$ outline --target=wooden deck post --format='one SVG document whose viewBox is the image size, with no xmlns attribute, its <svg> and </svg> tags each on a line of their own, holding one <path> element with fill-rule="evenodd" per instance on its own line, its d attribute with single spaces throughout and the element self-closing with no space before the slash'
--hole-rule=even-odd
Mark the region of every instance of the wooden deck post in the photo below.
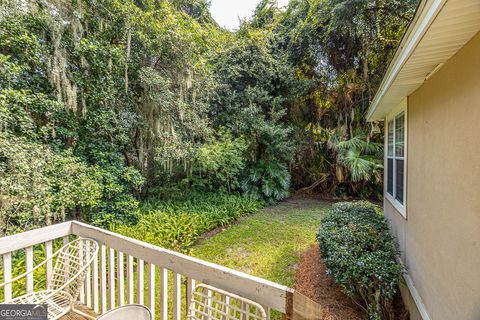
<svg viewBox="0 0 480 320">
<path fill-rule="evenodd" d="M 320 305 L 309 298 L 298 292 L 294 291 L 295 292 L 287 292 L 286 305 L 286 312 L 283 318 L 287 320 L 322 320 L 322 309 Z"/>
</svg>

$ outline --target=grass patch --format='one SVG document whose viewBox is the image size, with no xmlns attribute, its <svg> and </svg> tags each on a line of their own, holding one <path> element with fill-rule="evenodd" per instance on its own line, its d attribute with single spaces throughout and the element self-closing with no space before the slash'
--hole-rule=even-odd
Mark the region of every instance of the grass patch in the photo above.
<svg viewBox="0 0 480 320">
<path fill-rule="evenodd" d="M 289 286 L 293 286 L 295 267 L 299 260 L 301 254 L 309 247 L 315 243 L 315 237 L 324 211 L 330 207 L 330 203 L 311 199 L 292 199 L 264 209 L 255 214 L 243 219 L 222 232 L 194 246 L 190 255 L 209 261 Z"/>
</svg>

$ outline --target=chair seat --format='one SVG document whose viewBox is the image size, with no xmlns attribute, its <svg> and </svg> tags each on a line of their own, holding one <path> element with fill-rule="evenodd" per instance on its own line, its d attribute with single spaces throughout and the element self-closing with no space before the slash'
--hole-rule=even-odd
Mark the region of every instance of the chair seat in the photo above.
<svg viewBox="0 0 480 320">
<path fill-rule="evenodd" d="M 72 296 L 66 292 L 62 291 L 48 290 L 44 290 L 42 291 L 34 292 L 21 296 L 15 298 L 9 301 L 3 303 L 10 304 L 48 304 L 48 319 L 57 319 L 62 316 L 68 313 L 71 309 L 71 304 L 73 300 Z"/>
<path fill-rule="evenodd" d="M 146 307 L 142 305 L 133 304 L 131 305 L 127 305 L 119 307 L 108 312 L 100 316 L 97 320 L 126 320 L 124 319 L 131 320 L 152 320 L 153 318 L 150 310 Z"/>
</svg>

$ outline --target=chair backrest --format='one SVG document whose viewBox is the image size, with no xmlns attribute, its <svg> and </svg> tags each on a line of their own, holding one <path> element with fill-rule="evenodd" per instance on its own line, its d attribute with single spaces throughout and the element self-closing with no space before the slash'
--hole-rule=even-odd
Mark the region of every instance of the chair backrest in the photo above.
<svg viewBox="0 0 480 320">
<path fill-rule="evenodd" d="M 131 305 L 127 305 L 119 307 L 108 312 L 100 316 L 97 320 L 126 320 L 124 319 L 133 320 L 152 320 L 153 318 L 150 310 L 146 307 L 142 305 L 133 304 Z"/>
<path fill-rule="evenodd" d="M 250 300 L 204 284 L 200 284 L 195 287 L 192 293 L 192 297 L 189 306 L 187 320 L 208 320 L 212 319 L 227 320 L 233 320 L 237 319 L 242 320 L 266 320 L 266 313 L 264 308 L 259 304 Z"/>
<path fill-rule="evenodd" d="M 79 294 L 82 285 L 85 279 L 88 269 L 94 258 L 98 253 L 98 245 L 96 241 L 90 239 L 80 238 L 65 245 L 55 253 L 56 259 L 55 265 L 49 282 L 47 285 L 47 290 L 61 290 L 69 293 L 75 301 Z"/>
</svg>

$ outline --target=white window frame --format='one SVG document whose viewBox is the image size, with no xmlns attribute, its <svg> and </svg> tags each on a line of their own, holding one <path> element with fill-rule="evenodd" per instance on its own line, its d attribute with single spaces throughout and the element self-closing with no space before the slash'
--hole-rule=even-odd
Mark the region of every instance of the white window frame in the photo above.
<svg viewBox="0 0 480 320">
<path fill-rule="evenodd" d="M 407 111 L 407 99 L 404 99 L 397 107 L 392 110 L 385 120 L 385 136 L 384 143 L 385 147 L 384 158 L 384 198 L 389 201 L 392 206 L 407 220 L 406 206 L 407 200 L 407 141 L 408 134 Z M 395 153 L 395 119 L 403 112 L 404 114 L 404 153 L 403 157 L 397 157 Z M 396 159 L 403 160 L 404 165 L 403 188 L 403 204 L 395 198 L 396 192 Z M 393 120 L 394 131 L 393 150 L 393 157 L 388 157 L 388 123 Z M 393 196 L 388 193 L 388 158 L 393 159 Z"/>
</svg>

